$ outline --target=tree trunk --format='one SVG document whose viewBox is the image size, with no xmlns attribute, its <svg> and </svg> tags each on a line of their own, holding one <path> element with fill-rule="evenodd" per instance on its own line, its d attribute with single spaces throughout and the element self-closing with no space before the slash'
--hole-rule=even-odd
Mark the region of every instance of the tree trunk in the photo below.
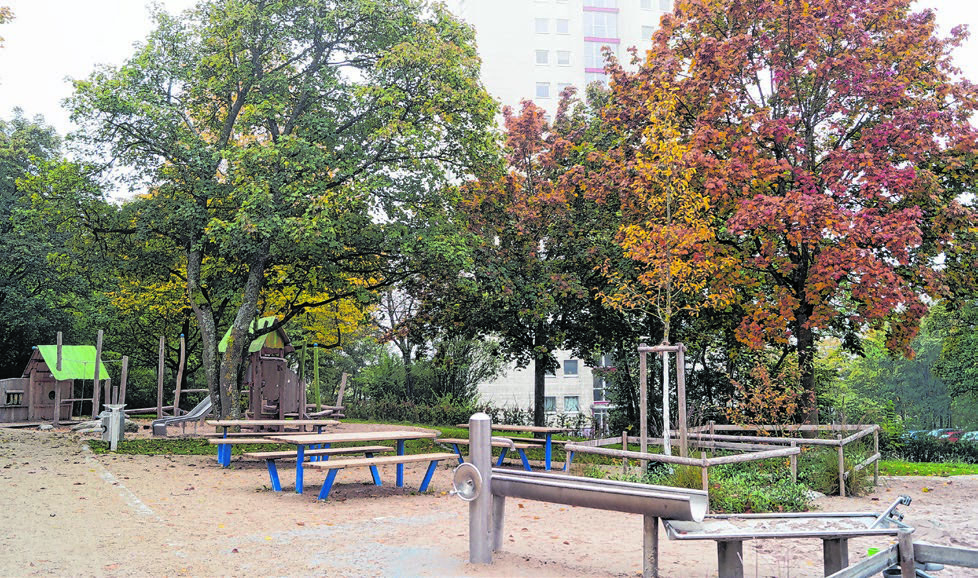
<svg viewBox="0 0 978 578">
<path fill-rule="evenodd" d="M 800 383 L 803 393 L 802 406 L 799 410 L 803 413 L 803 424 L 818 424 L 819 420 L 815 391 L 815 356 L 817 352 L 814 333 L 806 324 L 810 316 L 810 306 L 804 306 L 803 310 L 796 314 L 796 322 L 795 331 L 797 340 L 799 371 L 800 369 Z"/>
<path fill-rule="evenodd" d="M 547 358 L 542 356 L 540 352 L 545 340 L 541 337 L 542 333 L 538 328 L 534 337 L 534 414 L 534 426 L 545 426 L 545 417 L 544 404 L 545 392 L 546 364 Z"/>
<path fill-rule="evenodd" d="M 188 297 L 200 327 L 202 347 L 202 364 L 214 413 L 222 417 L 226 416 L 219 390 L 219 371 L 220 361 L 217 354 L 217 348 L 219 341 L 213 311 L 202 287 L 201 275 L 203 254 L 199 251 L 190 250 L 187 254 L 187 277 Z"/>
<path fill-rule="evenodd" d="M 242 302 L 238 309 L 232 325 L 231 332 L 227 347 L 220 360 L 219 384 L 221 403 L 221 419 L 237 419 L 241 417 L 240 397 L 241 369 L 245 354 L 250 344 L 250 331 L 252 323 L 257 316 L 257 307 L 260 291 L 263 285 L 269 245 L 269 241 L 265 241 L 257 257 L 252 262 L 242 297 Z"/>
</svg>

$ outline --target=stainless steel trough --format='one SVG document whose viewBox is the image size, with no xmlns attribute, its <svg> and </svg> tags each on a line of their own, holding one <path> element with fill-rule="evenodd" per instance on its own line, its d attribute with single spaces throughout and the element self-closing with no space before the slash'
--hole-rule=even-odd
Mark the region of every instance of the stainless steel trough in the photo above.
<svg viewBox="0 0 978 578">
<path fill-rule="evenodd" d="M 501 548 L 505 507 L 505 499 L 509 497 L 644 515 L 643 575 L 647 577 L 658 576 L 658 531 L 659 517 L 682 521 L 703 521 L 708 509 L 708 495 L 704 491 L 682 489 L 564 475 L 491 468 L 491 421 L 486 414 L 479 413 L 470 417 L 470 460 L 456 469 L 453 482 L 456 494 L 470 505 L 470 563 L 492 563 L 492 552 Z"/>
</svg>

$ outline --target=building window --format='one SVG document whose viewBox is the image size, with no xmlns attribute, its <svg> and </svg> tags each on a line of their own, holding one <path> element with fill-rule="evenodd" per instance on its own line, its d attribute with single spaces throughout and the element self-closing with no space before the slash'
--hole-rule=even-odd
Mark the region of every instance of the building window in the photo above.
<svg viewBox="0 0 978 578">
<path fill-rule="evenodd" d="M 661 11 L 668 12 L 672 11 L 672 0 L 659 0 L 659 7 Z"/>
<path fill-rule="evenodd" d="M 544 412 L 556 412 L 556 396 L 544 396 Z"/>
<path fill-rule="evenodd" d="M 536 98 L 547 99 L 545 98 L 550 98 L 550 83 L 544 82 L 536 82 L 536 88 L 535 92 Z"/>
<path fill-rule="evenodd" d="M 576 377 L 578 374 L 578 360 L 564 360 L 563 365 L 563 373 L 565 377 L 571 376 Z"/>
<path fill-rule="evenodd" d="M 558 34 L 569 34 L 569 19 L 561 19 L 559 18 L 555 20 L 555 32 Z"/>
<path fill-rule="evenodd" d="M 617 14 L 604 12 L 586 12 L 584 15 L 584 36 L 604 38 L 617 38 Z"/>
<path fill-rule="evenodd" d="M 602 72 L 586 72 L 585 79 L 586 87 L 594 83 L 598 83 L 604 86 L 608 85 L 607 84 L 607 76 Z"/>
<path fill-rule="evenodd" d="M 642 26 L 641 29 L 642 30 L 641 34 L 643 40 L 650 40 L 654 33 L 655 28 L 652 26 Z"/>
<path fill-rule="evenodd" d="M 602 50 L 607 46 L 613 54 L 617 53 L 615 46 L 603 44 L 599 42 L 585 42 L 584 62 L 585 68 L 589 68 L 600 69 L 604 67 L 605 63 L 605 58 Z"/>
<path fill-rule="evenodd" d="M 564 396 L 564 412 L 579 412 L 579 396 Z"/>
<path fill-rule="evenodd" d="M 549 64 L 549 50 L 535 50 L 535 61 L 537 65 L 545 65 Z"/>
<path fill-rule="evenodd" d="M 607 376 L 608 372 L 614 370 L 614 362 L 610 354 L 605 354 L 596 359 L 596 366 L 602 370 L 593 374 L 593 401 L 597 404 L 606 405 L 607 400 L 606 391 L 609 382 Z"/>
<path fill-rule="evenodd" d="M 584 0 L 584 7 L 611 8 L 617 8 L 617 0 Z"/>
<path fill-rule="evenodd" d="M 646 10 L 652 10 L 652 4 L 653 0 L 641 0 L 641 9 Z"/>
<path fill-rule="evenodd" d="M 561 51 L 557 50 L 557 65 L 568 66 L 571 64 L 570 59 L 571 61 L 570 51 Z"/>
<path fill-rule="evenodd" d="M 545 34 L 549 33 L 549 19 L 545 18 L 535 18 L 535 32 L 538 34 Z"/>
</svg>

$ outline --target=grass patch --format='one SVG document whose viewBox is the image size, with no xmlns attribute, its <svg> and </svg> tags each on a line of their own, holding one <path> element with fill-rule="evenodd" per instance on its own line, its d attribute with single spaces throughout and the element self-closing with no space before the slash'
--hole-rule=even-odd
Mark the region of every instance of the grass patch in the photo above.
<svg viewBox="0 0 978 578">
<path fill-rule="evenodd" d="M 880 474 L 887 476 L 946 476 L 969 475 L 978 475 L 978 464 L 918 462 L 908 462 L 900 460 L 881 460 L 880 465 Z"/>
</svg>

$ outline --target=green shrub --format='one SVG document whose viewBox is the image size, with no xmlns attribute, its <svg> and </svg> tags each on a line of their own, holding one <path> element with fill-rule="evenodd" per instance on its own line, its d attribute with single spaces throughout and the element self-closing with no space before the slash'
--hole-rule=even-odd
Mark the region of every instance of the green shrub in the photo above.
<svg viewBox="0 0 978 578">
<path fill-rule="evenodd" d="M 840 494 L 838 466 L 838 454 L 836 448 L 828 448 L 821 447 L 804 450 L 799 459 L 799 471 L 798 478 L 812 489 L 827 495 L 836 495 Z M 844 456 L 844 467 L 848 475 L 845 480 L 846 490 L 846 495 L 862 495 L 871 489 L 871 466 L 858 471 L 853 471 L 854 467 L 869 457 L 869 453 L 864 448 L 857 449 L 852 446 L 847 446 Z"/>
<path fill-rule="evenodd" d="M 952 462 L 978 464 L 978 442 L 952 442 L 935 438 L 928 435 L 922 435 L 916 438 L 903 440 L 902 446 L 883 453 L 889 458 L 898 459 L 913 462 Z"/>
</svg>

